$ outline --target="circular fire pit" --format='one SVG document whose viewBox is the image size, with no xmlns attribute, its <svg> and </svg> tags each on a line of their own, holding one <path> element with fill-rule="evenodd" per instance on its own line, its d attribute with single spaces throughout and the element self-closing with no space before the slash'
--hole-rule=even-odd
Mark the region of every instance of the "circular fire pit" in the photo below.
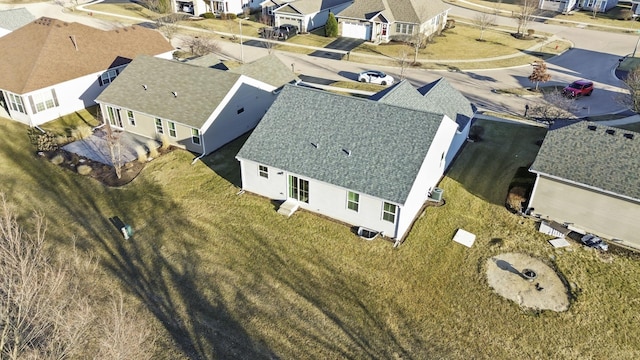
<svg viewBox="0 0 640 360">
<path fill-rule="evenodd" d="M 524 278 L 529 281 L 533 281 L 537 276 L 537 274 L 534 270 L 528 269 L 523 269 L 521 273 Z"/>
</svg>

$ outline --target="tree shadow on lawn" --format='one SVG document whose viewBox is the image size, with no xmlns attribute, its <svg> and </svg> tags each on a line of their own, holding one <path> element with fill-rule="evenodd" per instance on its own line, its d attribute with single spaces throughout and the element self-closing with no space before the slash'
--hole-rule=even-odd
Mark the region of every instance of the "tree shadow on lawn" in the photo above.
<svg viewBox="0 0 640 360">
<path fill-rule="evenodd" d="M 133 293 L 166 330 L 175 345 L 189 358 L 275 358 L 274 354 L 253 340 L 229 311 L 213 279 L 201 276 L 199 267 L 200 260 L 196 251 L 185 239 L 195 239 L 202 236 L 202 230 L 184 214 L 188 213 L 151 177 L 139 177 L 130 185 L 117 189 L 108 188 L 96 181 L 67 171 L 36 156 L 27 139 L 26 127 L 9 123 L 6 135 L 14 138 L 25 137 L 22 141 L 7 142 L 0 149 L 6 172 L 0 177 L 5 193 L 22 195 L 10 200 L 19 206 L 22 218 L 34 210 L 43 211 L 48 221 L 48 238 L 56 252 L 63 253 L 71 237 L 77 236 L 76 243 L 81 250 L 97 254 L 105 268 L 121 280 L 124 291 Z M 137 232 L 130 240 L 123 240 L 121 233 L 114 228 L 107 218 L 117 215 Z M 158 345 L 158 352 L 173 348 L 173 343 Z M 201 283 L 211 284 L 206 295 L 202 291 Z"/>
<path fill-rule="evenodd" d="M 547 133 L 545 128 L 486 120 L 476 120 L 474 124 L 483 128 L 481 141 L 471 143 L 467 142 L 454 161 L 452 166 L 445 175 L 460 183 L 469 192 L 493 204 L 504 206 L 510 185 L 520 168 L 526 167 L 534 161 L 540 147 L 535 143 Z"/>
</svg>

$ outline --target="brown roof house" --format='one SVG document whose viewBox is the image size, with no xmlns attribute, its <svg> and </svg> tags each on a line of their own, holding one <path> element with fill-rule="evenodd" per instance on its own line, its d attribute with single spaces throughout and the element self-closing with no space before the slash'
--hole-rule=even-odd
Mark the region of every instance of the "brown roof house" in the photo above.
<svg viewBox="0 0 640 360">
<path fill-rule="evenodd" d="M 42 17 L 0 38 L 0 48 L 12 50 L 0 52 L 0 111 L 0 115 L 33 126 L 39 125 L 95 104 L 94 100 L 102 91 L 135 56 L 143 54 L 167 58 L 172 58 L 173 47 L 159 32 L 138 26 L 131 26 L 105 31 L 77 23 L 68 23 L 60 20 Z"/>
<path fill-rule="evenodd" d="M 446 23 L 450 6 L 439 0 L 355 0 L 349 7 L 337 13 L 336 17 L 339 23 L 339 31 L 341 36 L 361 39 L 377 43 L 385 43 L 392 40 L 405 41 L 418 34 L 429 36 L 437 33 L 443 29 Z"/>
</svg>

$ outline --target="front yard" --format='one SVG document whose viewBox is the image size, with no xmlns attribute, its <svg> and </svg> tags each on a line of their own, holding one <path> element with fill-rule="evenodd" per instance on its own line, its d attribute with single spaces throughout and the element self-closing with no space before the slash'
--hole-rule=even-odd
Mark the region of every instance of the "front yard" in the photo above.
<svg viewBox="0 0 640 360">
<path fill-rule="evenodd" d="M 93 297 L 121 289 L 128 304 L 138 304 L 148 326 L 157 336 L 155 359 L 192 358 L 440 358 L 457 359 L 480 358 L 639 358 L 640 352 L 633 336 L 638 330 L 636 305 L 639 298 L 640 266 L 637 261 L 614 254 L 601 254 L 574 244 L 567 250 L 554 250 L 531 221 L 509 213 L 504 206 L 507 190 L 518 169 L 531 164 L 538 149 L 536 142 L 545 135 L 542 128 L 478 120 L 484 130 L 481 142 L 468 143 L 441 184 L 447 205 L 430 208 L 418 219 L 406 241 L 396 250 L 386 240 L 362 241 L 346 226 L 300 210 L 289 219 L 277 214 L 270 200 L 247 193 L 239 194 L 239 169 L 234 157 L 246 136 L 191 166 L 192 154 L 177 150 L 150 162 L 135 180 L 122 188 L 111 188 L 43 161 L 34 154 L 26 135 L 26 127 L 0 118 L 3 141 L 0 150 L 0 184 L 9 200 L 17 205 L 23 222 L 34 209 L 44 212 L 49 222 L 48 238 L 51 249 L 64 257 L 74 238 L 80 250 L 97 255 L 104 277 L 83 279 L 94 285 Z M 490 257 L 506 252 L 522 252 L 542 260 L 566 277 L 573 301 L 567 313 L 528 311 L 490 291 L 483 266 Z M 477 234 L 476 244 L 470 249 L 450 241 L 458 227 Z M 116 215 L 132 226 L 136 234 L 126 242 L 107 219 Z"/>
</svg>

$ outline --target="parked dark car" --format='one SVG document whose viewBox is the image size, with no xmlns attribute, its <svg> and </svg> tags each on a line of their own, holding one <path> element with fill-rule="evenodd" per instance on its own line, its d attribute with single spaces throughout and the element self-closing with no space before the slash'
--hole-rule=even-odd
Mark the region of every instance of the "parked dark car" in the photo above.
<svg viewBox="0 0 640 360">
<path fill-rule="evenodd" d="M 298 34 L 298 27 L 294 25 L 288 24 L 284 24 L 277 27 L 269 28 L 268 27 L 262 28 L 259 31 L 260 36 L 264 38 L 271 39 L 286 40 L 289 38 Z"/>
<path fill-rule="evenodd" d="M 595 248 L 603 251 L 607 251 L 608 249 L 608 244 L 607 244 L 601 239 L 597 236 L 592 234 L 586 234 L 581 238 L 581 242 L 585 245 L 589 247 Z"/>
<path fill-rule="evenodd" d="M 565 87 L 563 90 L 563 94 L 566 96 L 571 97 L 586 96 L 590 96 L 593 91 L 594 87 L 593 82 L 585 80 L 578 80 Z"/>
</svg>

